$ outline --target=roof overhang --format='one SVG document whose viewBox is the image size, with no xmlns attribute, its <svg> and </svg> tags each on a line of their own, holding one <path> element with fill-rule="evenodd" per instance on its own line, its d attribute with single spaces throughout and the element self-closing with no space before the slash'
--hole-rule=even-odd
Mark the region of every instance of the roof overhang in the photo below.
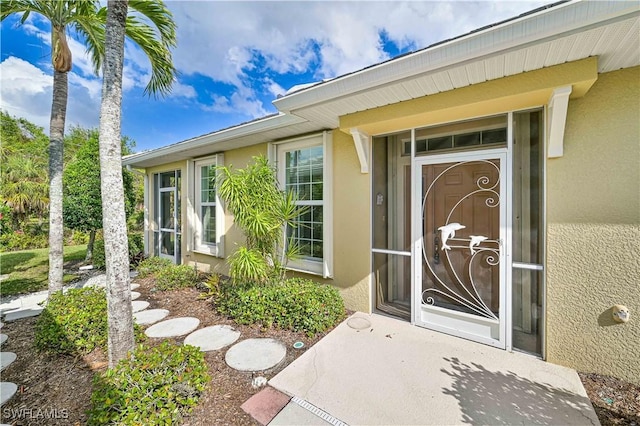
<svg viewBox="0 0 640 426">
<path fill-rule="evenodd" d="M 190 139 L 174 144 L 156 149 L 125 156 L 122 161 L 122 165 L 138 168 L 146 168 L 168 163 L 200 157 L 224 151 L 282 139 L 293 136 L 323 130 L 322 127 L 296 116 L 280 113 L 276 115 L 267 117 L 247 123 Z"/>
</svg>

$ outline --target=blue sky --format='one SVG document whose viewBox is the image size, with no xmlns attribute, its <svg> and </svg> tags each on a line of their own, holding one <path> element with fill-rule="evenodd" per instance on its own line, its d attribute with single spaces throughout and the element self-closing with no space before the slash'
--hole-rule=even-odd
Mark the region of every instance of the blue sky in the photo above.
<svg viewBox="0 0 640 426">
<path fill-rule="evenodd" d="M 160 147 L 276 112 L 271 102 L 293 86 L 335 77 L 517 15 L 551 2 L 547 1 L 413 1 L 407 2 L 385 1 L 366 2 L 356 1 L 298 1 L 274 2 L 168 1 L 177 26 L 178 47 L 173 52 L 174 63 L 179 72 L 172 94 L 162 99 L 149 98 L 143 94 L 149 76 L 149 64 L 139 49 L 128 42 L 125 57 L 122 132 L 136 141 L 136 151 Z M 50 47 L 50 25 L 33 13 L 24 25 L 20 25 L 18 16 L 9 17 L 1 24 L 0 67 L 0 108 L 16 116 L 25 117 L 48 131 L 51 102 L 52 74 Z M 101 78 L 95 75 L 81 43 L 73 38 L 70 43 L 74 66 L 69 75 L 68 125 L 98 127 L 101 89 Z"/>
</svg>

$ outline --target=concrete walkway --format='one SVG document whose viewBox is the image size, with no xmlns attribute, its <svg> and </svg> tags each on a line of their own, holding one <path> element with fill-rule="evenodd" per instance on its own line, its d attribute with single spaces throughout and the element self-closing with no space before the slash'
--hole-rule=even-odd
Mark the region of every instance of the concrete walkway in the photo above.
<svg viewBox="0 0 640 426">
<path fill-rule="evenodd" d="M 355 317 L 370 321 L 371 327 L 359 329 L 350 328 L 345 321 L 276 376 L 268 382 L 272 387 L 294 398 L 269 424 L 316 424 L 323 421 L 316 416 L 296 417 L 299 408 L 291 405 L 308 406 L 318 414 L 330 414 L 327 423 L 359 425 L 496 424 L 507 424 L 598 425 L 598 420 L 576 372 L 520 353 L 511 353 L 410 325 L 406 322 L 379 315 L 355 313 Z"/>
</svg>

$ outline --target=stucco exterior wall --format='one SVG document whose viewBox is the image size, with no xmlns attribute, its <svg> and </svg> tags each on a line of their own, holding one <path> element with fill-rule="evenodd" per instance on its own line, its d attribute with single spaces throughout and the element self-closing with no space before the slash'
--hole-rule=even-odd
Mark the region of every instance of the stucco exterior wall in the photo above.
<svg viewBox="0 0 640 426">
<path fill-rule="evenodd" d="M 583 371 L 608 374 L 640 384 L 640 66 L 632 69 L 602 74 L 589 92 L 582 98 L 570 101 L 565 132 L 564 157 L 547 161 L 547 360 Z M 610 308 L 616 304 L 627 305 L 632 317 L 627 324 L 613 323 Z"/>
</svg>

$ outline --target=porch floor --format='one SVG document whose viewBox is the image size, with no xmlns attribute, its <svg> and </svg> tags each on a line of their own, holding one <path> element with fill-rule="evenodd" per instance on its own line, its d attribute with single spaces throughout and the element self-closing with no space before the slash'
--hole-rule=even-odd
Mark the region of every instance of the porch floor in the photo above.
<svg viewBox="0 0 640 426">
<path fill-rule="evenodd" d="M 414 326 L 406 322 L 380 315 L 357 313 L 352 316 L 369 320 L 372 327 L 359 330 L 349 327 L 345 321 L 270 381 L 271 386 L 295 398 L 289 404 L 302 400 L 324 411 L 339 421 L 352 425 L 494 424 L 600 424 L 575 370 L 545 362 L 525 354 L 508 352 Z M 271 423 L 276 424 L 317 424 L 302 416 L 292 416 L 292 410 L 286 408 Z"/>
</svg>

